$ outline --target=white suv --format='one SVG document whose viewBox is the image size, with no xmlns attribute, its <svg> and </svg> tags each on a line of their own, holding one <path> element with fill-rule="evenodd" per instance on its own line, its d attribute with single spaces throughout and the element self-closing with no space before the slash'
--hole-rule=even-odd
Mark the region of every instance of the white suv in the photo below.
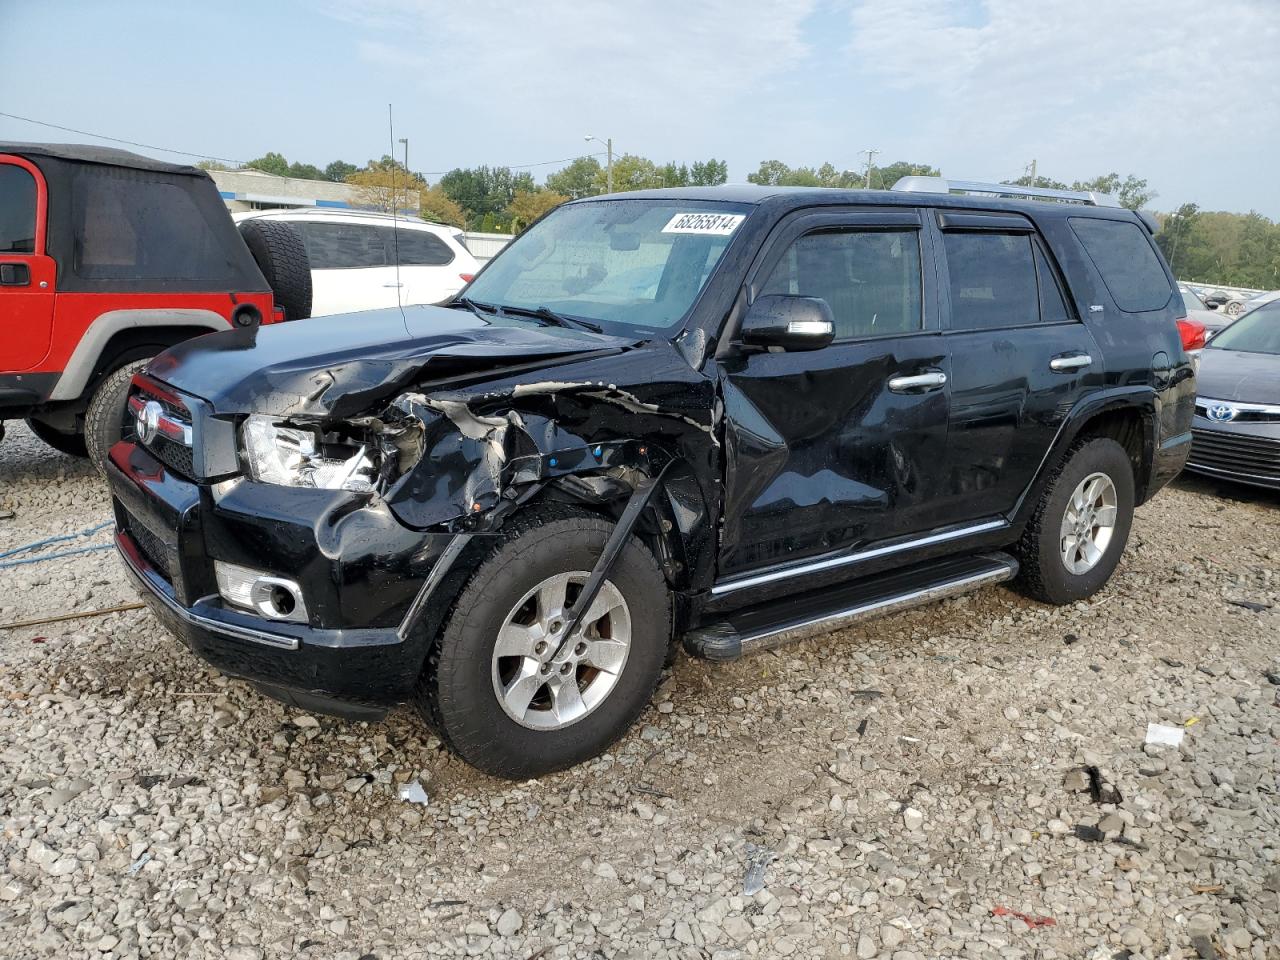
<svg viewBox="0 0 1280 960">
<path fill-rule="evenodd" d="M 440 303 L 452 297 L 480 268 L 463 243 L 461 230 L 411 217 L 395 217 L 377 212 L 308 208 L 286 208 L 234 214 L 234 220 L 265 219 L 290 222 L 301 234 L 310 259 L 313 282 L 313 317 L 402 305 Z M 398 280 L 396 265 L 397 245 L 399 256 Z"/>
</svg>

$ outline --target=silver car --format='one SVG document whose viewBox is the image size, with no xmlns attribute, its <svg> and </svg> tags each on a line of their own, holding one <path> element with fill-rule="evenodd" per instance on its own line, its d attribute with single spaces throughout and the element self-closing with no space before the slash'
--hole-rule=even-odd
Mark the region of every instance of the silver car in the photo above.
<svg viewBox="0 0 1280 960">
<path fill-rule="evenodd" d="M 1234 322 L 1229 328 L 1214 336 L 1202 353 L 1198 374 L 1196 408 L 1192 431 L 1193 443 L 1186 470 L 1258 486 L 1280 489 L 1280 297 Z"/>
</svg>

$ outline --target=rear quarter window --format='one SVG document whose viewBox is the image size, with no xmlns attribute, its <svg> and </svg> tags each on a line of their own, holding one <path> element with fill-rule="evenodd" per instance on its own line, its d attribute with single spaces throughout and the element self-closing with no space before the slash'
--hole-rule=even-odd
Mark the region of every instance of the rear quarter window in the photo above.
<svg viewBox="0 0 1280 960">
<path fill-rule="evenodd" d="M 1125 312 L 1143 312 L 1163 309 L 1173 296 L 1173 287 L 1144 229 L 1134 222 L 1091 218 L 1069 217 L 1071 227 L 1097 269 L 1117 306 Z"/>
</svg>

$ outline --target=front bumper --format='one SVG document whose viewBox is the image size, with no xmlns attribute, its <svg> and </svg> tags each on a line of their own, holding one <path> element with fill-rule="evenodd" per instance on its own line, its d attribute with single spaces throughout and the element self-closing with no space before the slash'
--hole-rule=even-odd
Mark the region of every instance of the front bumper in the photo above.
<svg viewBox="0 0 1280 960">
<path fill-rule="evenodd" d="M 117 522 L 116 547 L 154 615 L 192 650 L 223 673 L 255 682 L 269 693 L 316 710 L 359 716 L 362 708 L 394 704 L 408 696 L 424 662 L 428 637 L 414 625 L 430 618 L 421 617 L 423 585 L 453 536 L 413 532 L 395 522 L 388 512 L 338 492 L 284 489 L 248 483 L 201 485 L 174 474 L 137 443 L 121 442 L 113 448 L 107 467 Z M 311 618 L 308 623 L 277 622 L 223 603 L 212 574 L 217 559 L 291 578 L 301 585 Z"/>
<path fill-rule="evenodd" d="M 1197 413 L 1193 423 L 1193 441 L 1191 454 L 1186 466 L 1188 471 L 1208 476 L 1271 489 L 1280 489 L 1280 421 L 1239 421 L 1215 422 Z"/>
</svg>

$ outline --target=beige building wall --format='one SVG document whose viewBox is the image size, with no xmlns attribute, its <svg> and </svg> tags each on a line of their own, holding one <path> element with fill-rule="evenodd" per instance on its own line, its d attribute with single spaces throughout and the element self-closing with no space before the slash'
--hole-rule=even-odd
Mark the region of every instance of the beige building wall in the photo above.
<svg viewBox="0 0 1280 960">
<path fill-rule="evenodd" d="M 232 212 L 281 207 L 361 208 L 365 205 L 360 202 L 357 189 L 346 183 L 309 180 L 277 176 L 254 170 L 214 170 L 209 173 L 217 185 L 225 203 Z M 408 193 L 408 206 L 416 210 L 419 201 L 416 190 Z"/>
</svg>

